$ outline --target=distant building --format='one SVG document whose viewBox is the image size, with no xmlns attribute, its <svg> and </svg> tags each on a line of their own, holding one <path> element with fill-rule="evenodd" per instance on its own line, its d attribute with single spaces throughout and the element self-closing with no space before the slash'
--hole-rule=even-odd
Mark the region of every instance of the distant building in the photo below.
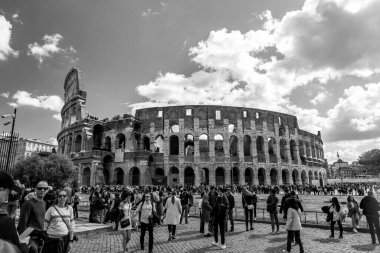
<svg viewBox="0 0 380 253">
<path fill-rule="evenodd" d="M 366 175 L 367 171 L 366 166 L 365 166 L 361 164 L 360 165 L 358 161 L 355 161 L 350 164 L 340 159 L 339 159 L 331 165 L 329 166 L 328 173 L 327 173 L 329 178 L 333 179 L 338 178 L 353 178 L 362 177 Z"/>
<path fill-rule="evenodd" d="M 16 152 L 18 148 L 18 134 L 16 133 L 13 134 L 12 144 L 11 146 L 10 153 L 9 151 L 11 136 L 9 133 L 4 133 L 0 134 L 0 170 L 6 170 L 7 168 L 7 162 L 10 171 L 14 166 L 16 154 Z M 9 162 L 8 159 L 8 153 L 9 155 Z"/>
<path fill-rule="evenodd" d="M 57 145 L 54 145 L 56 144 L 50 142 L 46 142 L 36 139 L 20 138 L 18 143 L 18 147 L 16 157 L 16 161 L 20 160 L 21 159 L 29 157 L 38 152 L 52 152 L 53 149 L 57 150 Z"/>
</svg>

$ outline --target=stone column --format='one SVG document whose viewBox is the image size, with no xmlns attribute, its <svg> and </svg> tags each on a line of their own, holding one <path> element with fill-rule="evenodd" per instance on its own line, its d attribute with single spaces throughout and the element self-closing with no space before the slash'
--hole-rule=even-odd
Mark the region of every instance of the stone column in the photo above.
<svg viewBox="0 0 380 253">
<path fill-rule="evenodd" d="M 278 173 L 277 178 L 278 185 L 283 185 L 282 174 L 282 170 L 280 169 L 278 169 Z"/>
<path fill-rule="evenodd" d="M 265 168 L 265 181 L 266 179 L 265 185 L 271 185 L 271 181 L 270 172 L 271 168 Z"/>
<path fill-rule="evenodd" d="M 258 168 L 256 167 L 251 169 L 253 169 L 253 183 L 254 185 L 258 185 L 259 184 L 258 177 Z"/>
</svg>

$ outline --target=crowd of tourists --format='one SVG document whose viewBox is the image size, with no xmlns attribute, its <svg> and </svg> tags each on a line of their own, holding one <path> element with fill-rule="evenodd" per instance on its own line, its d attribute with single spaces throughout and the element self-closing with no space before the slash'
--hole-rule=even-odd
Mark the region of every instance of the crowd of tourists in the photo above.
<svg viewBox="0 0 380 253">
<path fill-rule="evenodd" d="M 213 186 L 207 185 L 197 186 L 123 186 L 119 185 L 86 187 L 73 190 L 67 183 L 61 189 L 54 189 L 45 181 L 41 181 L 33 188 L 27 189 L 23 188 L 20 182 L 12 178 L 8 173 L 0 171 L 0 243 L 0 252 L 49 252 L 68 253 L 71 243 L 75 241 L 75 220 L 78 216 L 78 207 L 80 200 L 79 191 L 88 193 L 90 205 L 89 216 L 89 222 L 102 223 L 112 222 L 115 230 L 119 230 L 123 238 L 122 245 L 124 252 L 128 252 L 132 233 L 135 229 L 139 234 L 141 251 L 145 246 L 145 235 L 148 234 L 148 251 L 153 253 L 154 243 L 154 231 L 157 226 L 167 226 L 169 242 L 177 239 L 177 226 L 183 223 L 187 224 L 190 207 L 196 205 L 199 211 L 199 231 L 205 237 L 212 237 L 211 245 L 225 249 L 228 245 L 226 233 L 235 231 L 234 220 L 234 214 L 235 203 L 241 199 L 242 207 L 244 211 L 246 231 L 255 230 L 257 204 L 260 198 L 257 194 L 268 194 L 265 198 L 266 210 L 269 214 L 272 234 L 278 234 L 280 230 L 279 221 L 282 217 L 286 222 L 285 229 L 287 233 L 287 245 L 283 252 L 290 252 L 294 240 L 299 247 L 300 252 L 304 252 L 301 233 L 301 214 L 304 210 L 301 202 L 302 194 L 308 194 L 313 189 L 319 189 L 326 194 L 335 194 L 338 190 L 338 195 L 351 193 L 347 198 L 348 215 L 351 219 L 353 232 L 357 232 L 359 219 L 364 215 L 367 221 L 371 235 L 372 243 L 376 244 L 376 236 L 380 244 L 379 213 L 380 207 L 373 192 L 377 185 L 369 184 L 338 184 L 321 187 L 307 186 L 253 186 L 233 185 Z M 330 205 L 322 207 L 331 228 L 330 238 L 334 237 L 335 223 L 339 228 L 339 239 L 343 238 L 342 221 L 345 215 L 342 211 L 342 207 L 337 198 L 333 197 Z M 21 207 L 17 227 L 15 222 L 17 206 Z M 366 195 L 359 204 L 355 199 L 355 195 Z M 194 201 L 194 194 L 200 195 L 199 201 Z M 283 194 L 281 202 L 277 196 L 279 193 Z"/>
</svg>

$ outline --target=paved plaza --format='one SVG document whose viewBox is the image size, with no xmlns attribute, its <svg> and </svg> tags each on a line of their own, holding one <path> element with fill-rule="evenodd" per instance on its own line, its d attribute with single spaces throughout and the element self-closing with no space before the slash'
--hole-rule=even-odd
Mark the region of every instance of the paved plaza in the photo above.
<svg viewBox="0 0 380 253">
<path fill-rule="evenodd" d="M 213 239 L 204 237 L 199 231 L 199 218 L 189 218 L 189 224 L 182 224 L 177 227 L 177 239 L 171 242 L 167 242 L 168 236 L 167 226 L 159 226 L 154 228 L 154 245 L 153 252 L 179 252 L 183 253 L 188 252 L 231 252 L 235 253 L 244 252 L 260 252 L 273 253 L 282 252 L 286 247 L 286 233 L 283 226 L 280 227 L 281 233 L 272 236 L 270 224 L 262 223 L 255 223 L 253 231 L 245 232 L 245 223 L 237 221 L 235 227 L 235 232 L 229 232 L 226 236 L 226 241 L 227 249 L 223 250 L 217 247 L 211 245 Z M 329 239 L 330 230 L 310 228 L 303 228 L 301 235 L 305 250 L 305 252 L 319 252 L 323 253 L 332 252 L 380 252 L 380 244 L 372 245 L 370 235 L 361 233 L 357 234 L 344 232 L 344 239 L 337 239 L 338 232 L 336 229 L 336 239 Z M 81 238 L 79 242 L 74 243 L 70 253 L 101 252 L 122 252 L 122 237 L 118 231 L 110 232 L 92 233 L 89 237 Z M 134 231 L 129 246 L 129 252 L 144 252 L 140 250 L 139 239 L 140 234 Z M 145 253 L 148 252 L 148 235 L 146 235 L 145 242 Z M 294 247 L 291 252 L 299 252 L 299 247 Z"/>
</svg>

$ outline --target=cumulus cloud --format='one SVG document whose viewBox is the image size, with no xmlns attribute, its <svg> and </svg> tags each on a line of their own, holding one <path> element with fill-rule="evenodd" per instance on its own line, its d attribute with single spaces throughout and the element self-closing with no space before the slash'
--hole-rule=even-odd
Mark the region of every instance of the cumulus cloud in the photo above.
<svg viewBox="0 0 380 253">
<path fill-rule="evenodd" d="M 61 114 L 59 113 L 57 113 L 53 115 L 53 118 L 59 121 L 62 121 Z"/>
<path fill-rule="evenodd" d="M 59 45 L 63 38 L 63 36 L 57 33 L 57 34 L 48 35 L 46 34 L 43 38 L 43 40 L 44 44 L 40 45 L 40 44 L 36 42 L 29 44 L 28 45 L 28 52 L 27 54 L 34 57 L 38 60 L 40 64 L 42 64 L 46 58 L 50 58 L 54 56 L 52 55 L 59 54 L 66 54 L 65 57 L 71 57 L 69 56 L 78 52 L 71 46 L 70 47 L 65 49 L 60 47 Z"/>
<path fill-rule="evenodd" d="M 5 98 L 9 98 L 10 93 L 8 92 L 2 92 L 4 93 L 0 93 L 0 96 Z"/>
<path fill-rule="evenodd" d="M 8 56 L 18 57 L 19 53 L 18 51 L 11 48 L 10 43 L 11 45 L 12 26 L 10 22 L 5 19 L 4 15 L 0 14 L 0 60 L 5 61 L 3 60 L 7 60 Z"/>
<path fill-rule="evenodd" d="M 61 120 L 60 118 L 60 114 L 56 112 L 60 112 L 64 104 L 64 102 L 60 96 L 54 95 L 47 96 L 47 95 L 38 96 L 34 96 L 30 93 L 26 91 L 17 91 L 12 97 L 13 101 L 8 103 L 10 106 L 15 107 L 29 106 L 37 108 L 40 108 L 52 111 L 57 113 L 53 116 L 54 119 Z"/>
<path fill-rule="evenodd" d="M 160 13 L 156 11 L 151 11 L 153 10 L 149 8 L 141 14 L 143 15 L 141 16 L 146 17 L 152 15 L 157 15 Z"/>
<path fill-rule="evenodd" d="M 310 102 L 314 105 L 316 105 L 326 100 L 327 96 L 328 96 L 328 92 L 326 91 L 322 91 L 318 93 Z"/>
</svg>

